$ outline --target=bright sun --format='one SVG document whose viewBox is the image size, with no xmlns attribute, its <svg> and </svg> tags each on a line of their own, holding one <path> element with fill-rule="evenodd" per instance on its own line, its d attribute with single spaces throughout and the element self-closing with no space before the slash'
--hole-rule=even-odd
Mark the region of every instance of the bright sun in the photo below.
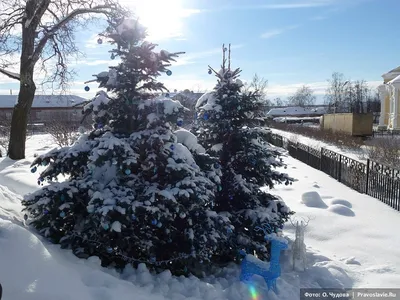
<svg viewBox="0 0 400 300">
<path fill-rule="evenodd" d="M 171 38 L 181 38 L 185 32 L 183 19 L 198 11 L 194 10 L 184 9 L 182 5 L 182 0 L 126 0 L 120 0 L 121 3 L 130 7 L 138 18 L 140 23 L 144 25 L 147 29 L 149 37 L 152 41 L 154 41 Z"/>
</svg>

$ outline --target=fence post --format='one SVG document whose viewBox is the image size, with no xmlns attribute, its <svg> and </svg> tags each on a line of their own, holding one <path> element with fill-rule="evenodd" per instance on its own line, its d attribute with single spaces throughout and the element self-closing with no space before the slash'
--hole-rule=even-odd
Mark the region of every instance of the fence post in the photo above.
<svg viewBox="0 0 400 300">
<path fill-rule="evenodd" d="M 323 152 L 324 148 L 322 147 L 321 146 L 320 153 L 320 169 L 319 167 L 320 171 L 323 171 Z"/>
<path fill-rule="evenodd" d="M 369 181 L 370 165 L 370 159 L 367 159 L 366 175 L 366 179 L 365 194 L 368 194 L 369 186 Z"/>
<path fill-rule="evenodd" d="M 341 171 L 342 167 L 341 169 L 342 163 L 342 155 L 339 155 L 339 162 L 338 177 L 338 181 L 341 182 Z"/>
<path fill-rule="evenodd" d="M 307 149 L 307 164 L 310 165 L 310 155 L 311 157 L 310 152 L 310 146 L 308 146 Z"/>
</svg>

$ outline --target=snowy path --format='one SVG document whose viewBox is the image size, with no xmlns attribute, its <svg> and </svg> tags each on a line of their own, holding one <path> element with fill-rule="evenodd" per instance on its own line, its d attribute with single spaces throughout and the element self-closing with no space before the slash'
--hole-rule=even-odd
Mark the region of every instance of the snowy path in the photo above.
<svg viewBox="0 0 400 300">
<path fill-rule="evenodd" d="M 100 267 L 97 259 L 79 260 L 69 251 L 60 249 L 27 230 L 22 224 L 20 197 L 24 192 L 36 190 L 36 174 L 30 173 L 29 164 L 40 147 L 44 150 L 46 137 L 38 137 L 34 140 L 30 140 L 27 159 L 16 163 L 4 158 L 0 160 L 0 220 L 0 281 L 4 287 L 4 299 L 23 300 L 65 300 L 69 299 L 92 300 L 143 300 L 178 300 L 183 299 L 198 300 L 234 300 L 253 299 L 249 286 L 238 283 L 238 268 L 228 269 L 222 278 L 209 278 L 207 282 L 192 278 L 174 278 L 166 272 L 157 276 L 152 276 L 145 270 L 127 270 L 122 276 Z M 358 193 L 342 185 L 325 174 L 291 158 L 285 158 L 288 165 L 287 173 L 299 180 L 291 186 L 278 186 L 272 192 L 282 197 L 296 213 L 296 217 L 312 217 L 305 235 L 305 242 L 308 247 L 307 256 L 309 268 L 304 272 L 293 272 L 290 262 L 290 251 L 284 252 L 282 258 L 283 273 L 277 284 L 281 291 L 279 296 L 264 290 L 264 283 L 255 285 L 259 299 L 273 299 L 290 300 L 299 299 L 299 287 L 400 287 L 400 237 L 395 230 L 400 227 L 400 214 L 376 199 Z M 295 234 L 292 226 L 289 222 L 285 227 L 285 233 L 291 237 Z M 318 192 L 322 199 L 313 194 L 308 192 Z M 306 205 L 300 202 L 307 194 L 304 198 Z"/>
</svg>

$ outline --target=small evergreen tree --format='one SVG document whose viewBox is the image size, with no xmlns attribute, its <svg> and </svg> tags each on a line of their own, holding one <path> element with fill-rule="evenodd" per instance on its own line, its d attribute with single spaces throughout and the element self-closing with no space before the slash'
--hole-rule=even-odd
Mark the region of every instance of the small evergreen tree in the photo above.
<svg viewBox="0 0 400 300">
<path fill-rule="evenodd" d="M 166 67 L 181 53 L 154 52 L 156 45 L 145 41 L 145 31 L 136 21 L 126 20 L 121 23 L 111 23 L 104 36 L 117 46 L 111 52 L 112 57 L 120 57 L 121 62 L 110 70 L 96 75 L 96 81 L 110 92 L 100 91 L 84 108 L 84 115 L 92 114 L 94 122 L 93 130 L 87 134 L 83 134 L 73 146 L 55 149 L 37 158 L 32 165 L 34 173 L 39 165 L 48 166 L 40 175 L 39 184 L 46 180 L 50 184 L 26 197 L 23 202 L 27 221 L 43 235 L 64 248 L 71 248 L 78 257 L 99 256 L 104 266 L 124 267 L 128 262 L 136 263 L 145 262 L 153 270 L 170 269 L 173 274 L 186 274 L 194 271 L 199 265 L 208 266 L 212 255 L 221 253 L 220 242 L 229 240 L 231 228 L 228 218 L 213 211 L 215 189 L 220 180 L 221 170 L 214 167 L 214 159 L 203 152 L 195 140 L 190 141 L 182 132 L 173 133 L 178 125 L 182 125 L 180 117 L 186 109 L 178 102 L 170 99 L 154 97 L 154 92 L 166 90 L 163 84 L 155 79 L 163 72 L 171 73 Z M 58 175 L 63 175 L 67 178 L 62 182 L 57 182 Z"/>
<path fill-rule="evenodd" d="M 227 50 L 224 46 L 223 52 L 224 56 L 221 70 L 218 72 L 210 67 L 210 74 L 214 73 L 217 78 L 217 84 L 213 91 L 205 94 L 199 99 L 196 105 L 197 113 L 197 124 L 194 128 L 200 143 L 210 155 L 219 157 L 222 171 L 222 176 L 216 199 L 216 210 L 220 213 L 224 212 L 229 216 L 234 228 L 234 237 L 220 259 L 229 261 L 236 260 L 237 249 L 243 249 L 250 253 L 256 252 L 259 257 L 268 258 L 268 249 L 262 233 L 254 230 L 255 227 L 267 222 L 275 231 L 282 227 L 292 213 L 283 201 L 261 189 L 265 187 L 272 189 L 275 183 L 291 184 L 292 180 L 287 174 L 281 173 L 273 169 L 284 166 L 281 158 L 281 152 L 266 141 L 270 132 L 267 128 L 258 127 L 259 121 L 255 118 L 263 103 L 259 99 L 257 91 L 242 93 L 243 83 L 238 79 L 241 69 L 232 70 L 230 66 L 230 48 L 228 62 L 225 57 Z"/>
</svg>

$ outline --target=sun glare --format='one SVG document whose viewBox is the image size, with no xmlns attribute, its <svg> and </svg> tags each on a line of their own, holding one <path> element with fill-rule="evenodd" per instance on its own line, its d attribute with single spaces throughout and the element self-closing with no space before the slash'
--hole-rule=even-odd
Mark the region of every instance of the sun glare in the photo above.
<svg viewBox="0 0 400 300">
<path fill-rule="evenodd" d="M 161 0 L 120 0 L 124 5 L 128 5 L 139 19 L 139 22 L 144 25 L 147 29 L 149 37 L 152 41 L 154 41 L 171 38 L 183 38 L 185 32 L 184 23 L 185 18 L 197 12 L 196 10 L 183 8 L 183 0 L 167 0 L 169 1 Z"/>
</svg>

